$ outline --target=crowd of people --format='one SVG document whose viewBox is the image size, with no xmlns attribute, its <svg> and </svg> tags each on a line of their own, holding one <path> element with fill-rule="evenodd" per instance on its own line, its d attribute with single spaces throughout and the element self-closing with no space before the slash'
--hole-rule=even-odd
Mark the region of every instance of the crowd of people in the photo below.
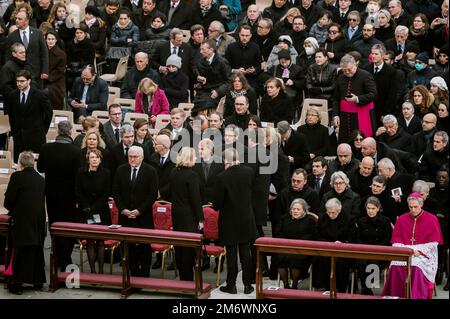
<svg viewBox="0 0 450 319">
<path fill-rule="evenodd" d="M 239 255 L 246 295 L 253 291 L 255 261 L 254 240 L 263 235 L 269 220 L 272 236 L 343 243 L 405 246 L 413 249 L 412 298 L 430 298 L 435 284 L 440 284 L 448 270 L 448 170 L 449 150 L 448 39 L 449 33 L 448 0 L 275 0 L 265 9 L 248 0 L 113 0 L 97 1 L 15 0 L 0 8 L 0 88 L 5 112 L 9 117 L 18 172 L 13 173 L 4 199 L 16 226 L 32 222 L 40 225 L 29 234 L 13 231 L 13 247 L 11 292 L 22 293 L 22 282 L 40 289 L 45 281 L 42 249 L 45 236 L 44 195 L 49 224 L 55 220 L 110 225 L 108 199 L 112 196 L 119 211 L 119 224 L 130 227 L 153 228 L 152 205 L 157 199 L 171 201 L 174 231 L 202 232 L 203 226 L 202 205 L 208 204 L 219 211 L 219 243 L 226 246 L 227 280 L 221 291 L 235 294 Z M 275 278 L 279 274 L 285 288 L 296 289 L 312 266 L 314 288 L 329 290 L 330 261 L 290 255 L 276 255 L 264 260 L 264 276 Z M 132 123 L 123 122 L 124 112 L 120 104 L 108 104 L 108 83 L 97 74 L 100 67 L 114 73 L 120 58 L 129 57 L 129 67 L 120 84 L 120 97 L 135 99 L 135 112 L 149 115 Z M 366 260 L 356 263 L 343 259 L 337 262 L 337 288 L 341 292 L 347 291 L 350 271 L 357 270 L 363 294 L 373 294 L 366 271 L 374 264 L 382 270 L 390 265 Z M 152 253 L 148 246 L 138 244 L 129 246 L 130 270 L 133 276 L 150 276 L 150 270 L 161 267 L 160 259 L 152 264 Z M 72 110 L 76 121 L 84 130 L 72 140 L 72 123 L 59 121 L 56 141 L 45 144 L 53 110 Z M 403 297 L 404 264 L 392 262 L 383 295 Z M 194 252 L 187 248 L 176 248 L 175 258 L 181 280 L 193 280 Z M 103 273 L 105 246 L 101 241 L 87 241 L 90 271 Z M 73 239 L 57 239 L 58 265 L 63 272 L 72 261 Z M 301 119 L 304 98 L 320 99 L 327 105 L 325 111 L 310 107 Z M 170 114 L 170 123 L 154 135 L 149 134 L 160 114 Z M 45 182 L 34 172 L 31 152 L 38 153 L 37 170 L 45 175 Z M 91 114 L 95 111 L 108 111 L 109 119 L 104 124 Z M 178 104 L 191 100 L 194 105 L 189 117 Z M 202 269 L 210 268 L 209 258 L 203 256 Z M 40 203 L 29 210 L 30 200 Z"/>
</svg>

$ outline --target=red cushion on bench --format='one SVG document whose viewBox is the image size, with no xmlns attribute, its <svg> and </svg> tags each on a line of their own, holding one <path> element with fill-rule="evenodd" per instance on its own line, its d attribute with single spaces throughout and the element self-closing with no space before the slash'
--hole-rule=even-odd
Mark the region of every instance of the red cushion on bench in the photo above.
<svg viewBox="0 0 450 319">
<path fill-rule="evenodd" d="M 151 244 L 151 249 L 154 251 L 161 252 L 166 250 L 170 248 L 170 245 L 162 244 Z"/>
<path fill-rule="evenodd" d="M 258 245 L 280 246 L 295 247 L 305 247 L 313 249 L 318 249 L 340 251 L 352 251 L 357 252 L 362 251 L 366 252 L 383 253 L 392 253 L 409 255 L 413 255 L 413 250 L 409 248 L 394 247 L 390 246 L 372 245 L 357 244 L 339 243 L 330 242 L 314 241 L 300 240 L 279 238 L 261 237 L 256 240 L 255 244 Z"/>
<path fill-rule="evenodd" d="M 122 275 L 97 274 L 80 272 L 79 274 L 80 276 L 80 283 L 93 283 L 109 285 L 118 286 L 122 286 Z M 58 281 L 65 282 L 66 278 L 73 273 L 67 272 L 59 272 L 58 275 Z"/>
<path fill-rule="evenodd" d="M 0 223 L 8 223 L 10 216 L 6 214 L 0 214 Z"/>
<path fill-rule="evenodd" d="M 286 299 L 330 299 L 330 294 L 323 294 L 323 292 L 317 291 L 302 290 L 288 289 L 284 289 L 280 288 L 280 289 L 273 290 L 263 289 L 263 298 Z"/>
<path fill-rule="evenodd" d="M 224 252 L 224 247 L 211 245 L 205 245 L 206 254 L 209 256 L 218 256 Z"/>
</svg>

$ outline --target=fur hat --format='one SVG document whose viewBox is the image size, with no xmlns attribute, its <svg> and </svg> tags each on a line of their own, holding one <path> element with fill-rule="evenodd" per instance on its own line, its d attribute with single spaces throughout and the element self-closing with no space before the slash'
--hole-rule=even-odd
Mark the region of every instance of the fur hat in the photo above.
<svg viewBox="0 0 450 319">
<path fill-rule="evenodd" d="M 282 35 L 278 38 L 278 42 L 283 42 L 287 44 L 288 44 L 289 47 L 292 46 L 293 42 L 292 38 L 288 35 Z"/>
<path fill-rule="evenodd" d="M 319 45 L 317 40 L 313 37 L 309 37 L 304 40 L 304 44 L 306 42 L 312 45 L 313 48 L 317 51 L 319 49 Z"/>
<path fill-rule="evenodd" d="M 166 62 L 166 66 L 172 65 L 175 66 L 179 69 L 181 68 L 182 63 L 181 58 L 177 55 L 171 55 L 167 58 Z"/>
<path fill-rule="evenodd" d="M 97 7 L 92 5 L 85 7 L 85 12 L 86 14 L 90 14 L 97 18 L 100 17 L 100 13 Z"/>
<path fill-rule="evenodd" d="M 443 77 L 437 76 L 438 77 L 433 77 L 430 82 L 431 85 L 433 85 L 437 86 L 440 90 L 444 91 L 448 91 L 448 88 L 446 83 Z"/>
</svg>

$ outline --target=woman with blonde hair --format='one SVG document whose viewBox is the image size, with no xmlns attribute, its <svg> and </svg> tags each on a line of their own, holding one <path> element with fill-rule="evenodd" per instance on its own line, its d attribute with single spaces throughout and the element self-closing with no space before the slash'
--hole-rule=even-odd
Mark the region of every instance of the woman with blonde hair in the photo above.
<svg viewBox="0 0 450 319">
<path fill-rule="evenodd" d="M 100 123 L 98 119 L 96 117 L 92 116 L 80 116 L 79 119 L 79 123 L 82 127 L 82 131 L 74 140 L 74 145 L 78 145 L 81 149 L 83 140 L 86 134 L 89 130 L 94 130 L 99 131 Z"/>
<path fill-rule="evenodd" d="M 294 18 L 298 16 L 301 16 L 300 10 L 296 7 L 292 7 L 287 10 L 287 11 L 281 18 L 278 22 L 274 21 L 275 24 L 274 29 L 275 34 L 279 36 L 282 35 L 286 35 L 291 33 L 292 31 L 292 26 Z"/>
<path fill-rule="evenodd" d="M 196 160 L 195 149 L 188 147 L 183 147 L 178 154 L 176 161 L 176 166 L 172 171 L 169 178 L 169 200 L 172 204 L 172 222 L 174 231 L 199 232 L 203 227 L 203 221 L 202 202 L 200 192 L 200 184 L 198 174 L 193 170 Z M 195 252 L 193 248 L 175 247 L 175 254 L 176 264 L 179 270 L 180 280 L 188 280 L 192 281 L 194 278 L 193 268 L 195 259 Z"/>
<path fill-rule="evenodd" d="M 97 149 L 101 152 L 102 156 L 102 166 L 105 168 L 110 169 L 109 164 L 109 152 L 105 149 L 106 145 L 99 133 L 96 129 L 90 129 L 85 135 L 82 142 L 81 149 L 82 157 L 81 159 L 82 167 L 87 166 L 83 164 L 90 164 L 86 162 L 87 158 L 87 153 L 91 150 Z"/>
<path fill-rule="evenodd" d="M 282 79 L 273 77 L 268 79 L 265 83 L 266 94 L 262 98 L 260 108 L 260 115 L 261 121 L 266 122 L 270 122 L 274 123 L 274 127 L 280 121 L 285 120 L 291 123 L 293 119 L 293 108 L 291 100 L 285 92 L 285 85 Z"/>
<path fill-rule="evenodd" d="M 164 92 L 154 81 L 149 78 L 143 78 L 139 84 L 135 97 L 135 113 L 146 113 L 149 117 L 149 122 L 153 125 L 155 124 L 157 115 L 162 114 L 169 114 L 169 103 L 167 98 Z"/>
</svg>

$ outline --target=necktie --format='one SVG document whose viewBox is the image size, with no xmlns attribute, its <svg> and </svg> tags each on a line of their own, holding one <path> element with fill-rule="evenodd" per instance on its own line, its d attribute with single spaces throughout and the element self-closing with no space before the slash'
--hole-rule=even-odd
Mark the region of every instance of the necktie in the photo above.
<svg viewBox="0 0 450 319">
<path fill-rule="evenodd" d="M 26 31 L 23 31 L 23 39 L 22 41 L 25 48 L 27 48 L 27 47 L 29 43 L 27 36 L 27 35 Z"/>
<path fill-rule="evenodd" d="M 120 140 L 119 135 L 119 130 L 117 127 L 115 130 L 115 138 L 118 143 L 119 143 Z"/>
<path fill-rule="evenodd" d="M 162 167 L 165 161 L 165 157 L 161 157 L 160 162 L 160 164 Z"/>
<path fill-rule="evenodd" d="M 174 46 L 173 49 L 172 53 L 173 55 L 177 55 L 177 47 Z"/>
<path fill-rule="evenodd" d="M 125 156 L 128 161 L 128 155 L 129 147 L 125 147 Z"/>
<path fill-rule="evenodd" d="M 24 92 L 22 93 L 21 104 L 24 105 L 25 105 L 26 101 L 26 96 Z"/>
<path fill-rule="evenodd" d="M 399 54 L 402 54 L 403 53 L 403 49 L 401 44 L 398 45 L 398 50 Z"/>
<path fill-rule="evenodd" d="M 210 165 L 207 163 L 203 163 L 203 167 L 204 171 L 205 179 L 207 179 L 209 173 Z"/>
<path fill-rule="evenodd" d="M 320 184 L 321 179 L 320 177 L 316 177 L 315 186 L 315 188 L 319 193 L 321 185 Z"/>
<path fill-rule="evenodd" d="M 375 66 L 374 74 L 378 73 L 379 71 L 379 67 L 377 66 Z"/>
<path fill-rule="evenodd" d="M 136 180 L 137 174 L 137 168 L 133 168 L 132 178 L 131 179 L 131 183 L 134 184 Z"/>
<path fill-rule="evenodd" d="M 89 90 L 89 86 L 90 85 L 86 84 L 84 86 L 82 95 L 81 100 L 86 102 L 87 98 L 88 88 Z"/>
<path fill-rule="evenodd" d="M 345 17 L 345 13 L 341 13 L 341 19 L 344 19 Z"/>
</svg>

